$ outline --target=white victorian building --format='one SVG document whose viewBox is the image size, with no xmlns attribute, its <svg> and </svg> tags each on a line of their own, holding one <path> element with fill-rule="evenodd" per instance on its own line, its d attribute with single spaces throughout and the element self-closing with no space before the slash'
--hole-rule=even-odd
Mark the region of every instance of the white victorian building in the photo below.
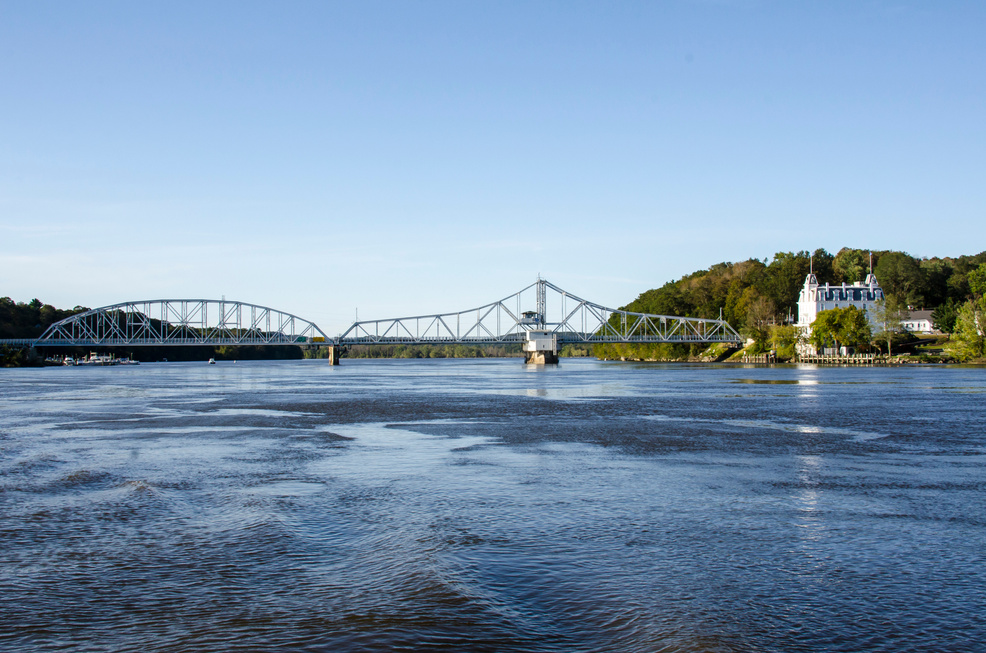
<svg viewBox="0 0 986 653">
<path fill-rule="evenodd" d="M 802 332 L 806 343 L 811 331 L 811 325 L 821 311 L 852 306 L 865 311 L 872 328 L 877 329 L 875 303 L 884 299 L 884 294 L 874 275 L 870 272 L 862 283 L 834 285 L 826 284 L 820 285 L 812 272 L 807 276 L 798 301 L 798 321 L 796 325 Z M 809 351 L 812 345 L 804 344 Z"/>
</svg>

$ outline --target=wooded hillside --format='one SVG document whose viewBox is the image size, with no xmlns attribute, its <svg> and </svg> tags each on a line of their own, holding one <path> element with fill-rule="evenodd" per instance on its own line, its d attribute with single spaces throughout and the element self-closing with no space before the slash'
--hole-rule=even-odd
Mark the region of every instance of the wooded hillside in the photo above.
<svg viewBox="0 0 986 653">
<path fill-rule="evenodd" d="M 623 309 L 640 312 L 708 318 L 717 318 L 721 307 L 725 319 L 736 328 L 742 330 L 761 321 L 784 321 L 790 316 L 797 320 L 797 300 L 806 276 L 812 267 L 820 283 L 853 283 L 864 279 L 869 270 L 870 251 L 843 247 L 835 256 L 824 250 L 776 253 L 771 261 L 752 259 L 736 263 L 720 263 L 642 293 Z M 950 301 L 957 305 L 973 298 L 967 274 L 986 262 L 986 252 L 954 258 L 915 258 L 904 252 L 872 251 L 873 271 L 886 295 L 916 309 L 933 309 Z"/>
</svg>

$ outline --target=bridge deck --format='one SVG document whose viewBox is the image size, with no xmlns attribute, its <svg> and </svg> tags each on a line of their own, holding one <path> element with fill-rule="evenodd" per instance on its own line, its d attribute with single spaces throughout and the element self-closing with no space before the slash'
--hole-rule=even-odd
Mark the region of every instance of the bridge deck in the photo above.
<svg viewBox="0 0 986 653">
<path fill-rule="evenodd" d="M 371 338 L 351 338 L 314 341 L 310 340 L 243 340 L 196 338 L 175 339 L 163 341 L 153 340 L 107 338 L 99 340 L 85 339 L 72 340 L 62 339 L 0 339 L 0 346 L 34 347 L 136 347 L 205 346 L 306 346 L 399 345 L 417 344 L 426 345 L 498 345 L 521 344 L 524 340 L 522 333 L 519 337 L 503 338 L 427 338 L 393 337 Z M 718 337 L 697 338 L 685 336 L 643 336 L 627 337 L 584 335 L 580 337 L 564 337 L 559 335 L 557 344 L 590 344 L 594 343 L 639 344 L 651 344 L 670 343 L 676 344 L 737 342 L 736 338 L 726 336 Z"/>
</svg>

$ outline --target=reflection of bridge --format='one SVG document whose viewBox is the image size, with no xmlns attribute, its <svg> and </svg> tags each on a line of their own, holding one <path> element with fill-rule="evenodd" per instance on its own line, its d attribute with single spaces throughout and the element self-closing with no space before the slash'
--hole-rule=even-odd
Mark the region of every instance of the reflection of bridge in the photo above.
<svg viewBox="0 0 986 653">
<path fill-rule="evenodd" d="M 340 346 L 390 344 L 522 344 L 528 362 L 556 362 L 560 346 L 570 343 L 741 343 L 740 335 L 724 320 L 643 314 L 607 308 L 570 294 L 547 281 L 539 278 L 535 283 L 499 301 L 460 312 L 356 322 L 337 338 L 327 337 L 317 325 L 299 317 L 262 306 L 222 300 L 153 300 L 121 303 L 83 312 L 51 325 L 38 340 L 28 341 L 35 346 L 142 346 L 309 345 L 330 348 L 330 362 L 338 364 Z"/>
</svg>

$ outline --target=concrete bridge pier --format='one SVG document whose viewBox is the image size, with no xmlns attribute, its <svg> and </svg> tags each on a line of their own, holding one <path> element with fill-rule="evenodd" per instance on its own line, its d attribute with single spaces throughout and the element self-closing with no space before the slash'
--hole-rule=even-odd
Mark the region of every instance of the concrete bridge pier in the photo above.
<svg viewBox="0 0 986 653">
<path fill-rule="evenodd" d="M 535 365 L 558 364 L 558 352 L 557 335 L 547 331 L 528 331 L 526 334 L 526 341 L 524 342 L 523 349 L 525 356 L 525 363 Z"/>
<path fill-rule="evenodd" d="M 335 345 L 329 345 L 328 348 L 328 361 L 330 365 L 339 365 L 342 351 L 341 350 L 341 346 Z"/>
</svg>

